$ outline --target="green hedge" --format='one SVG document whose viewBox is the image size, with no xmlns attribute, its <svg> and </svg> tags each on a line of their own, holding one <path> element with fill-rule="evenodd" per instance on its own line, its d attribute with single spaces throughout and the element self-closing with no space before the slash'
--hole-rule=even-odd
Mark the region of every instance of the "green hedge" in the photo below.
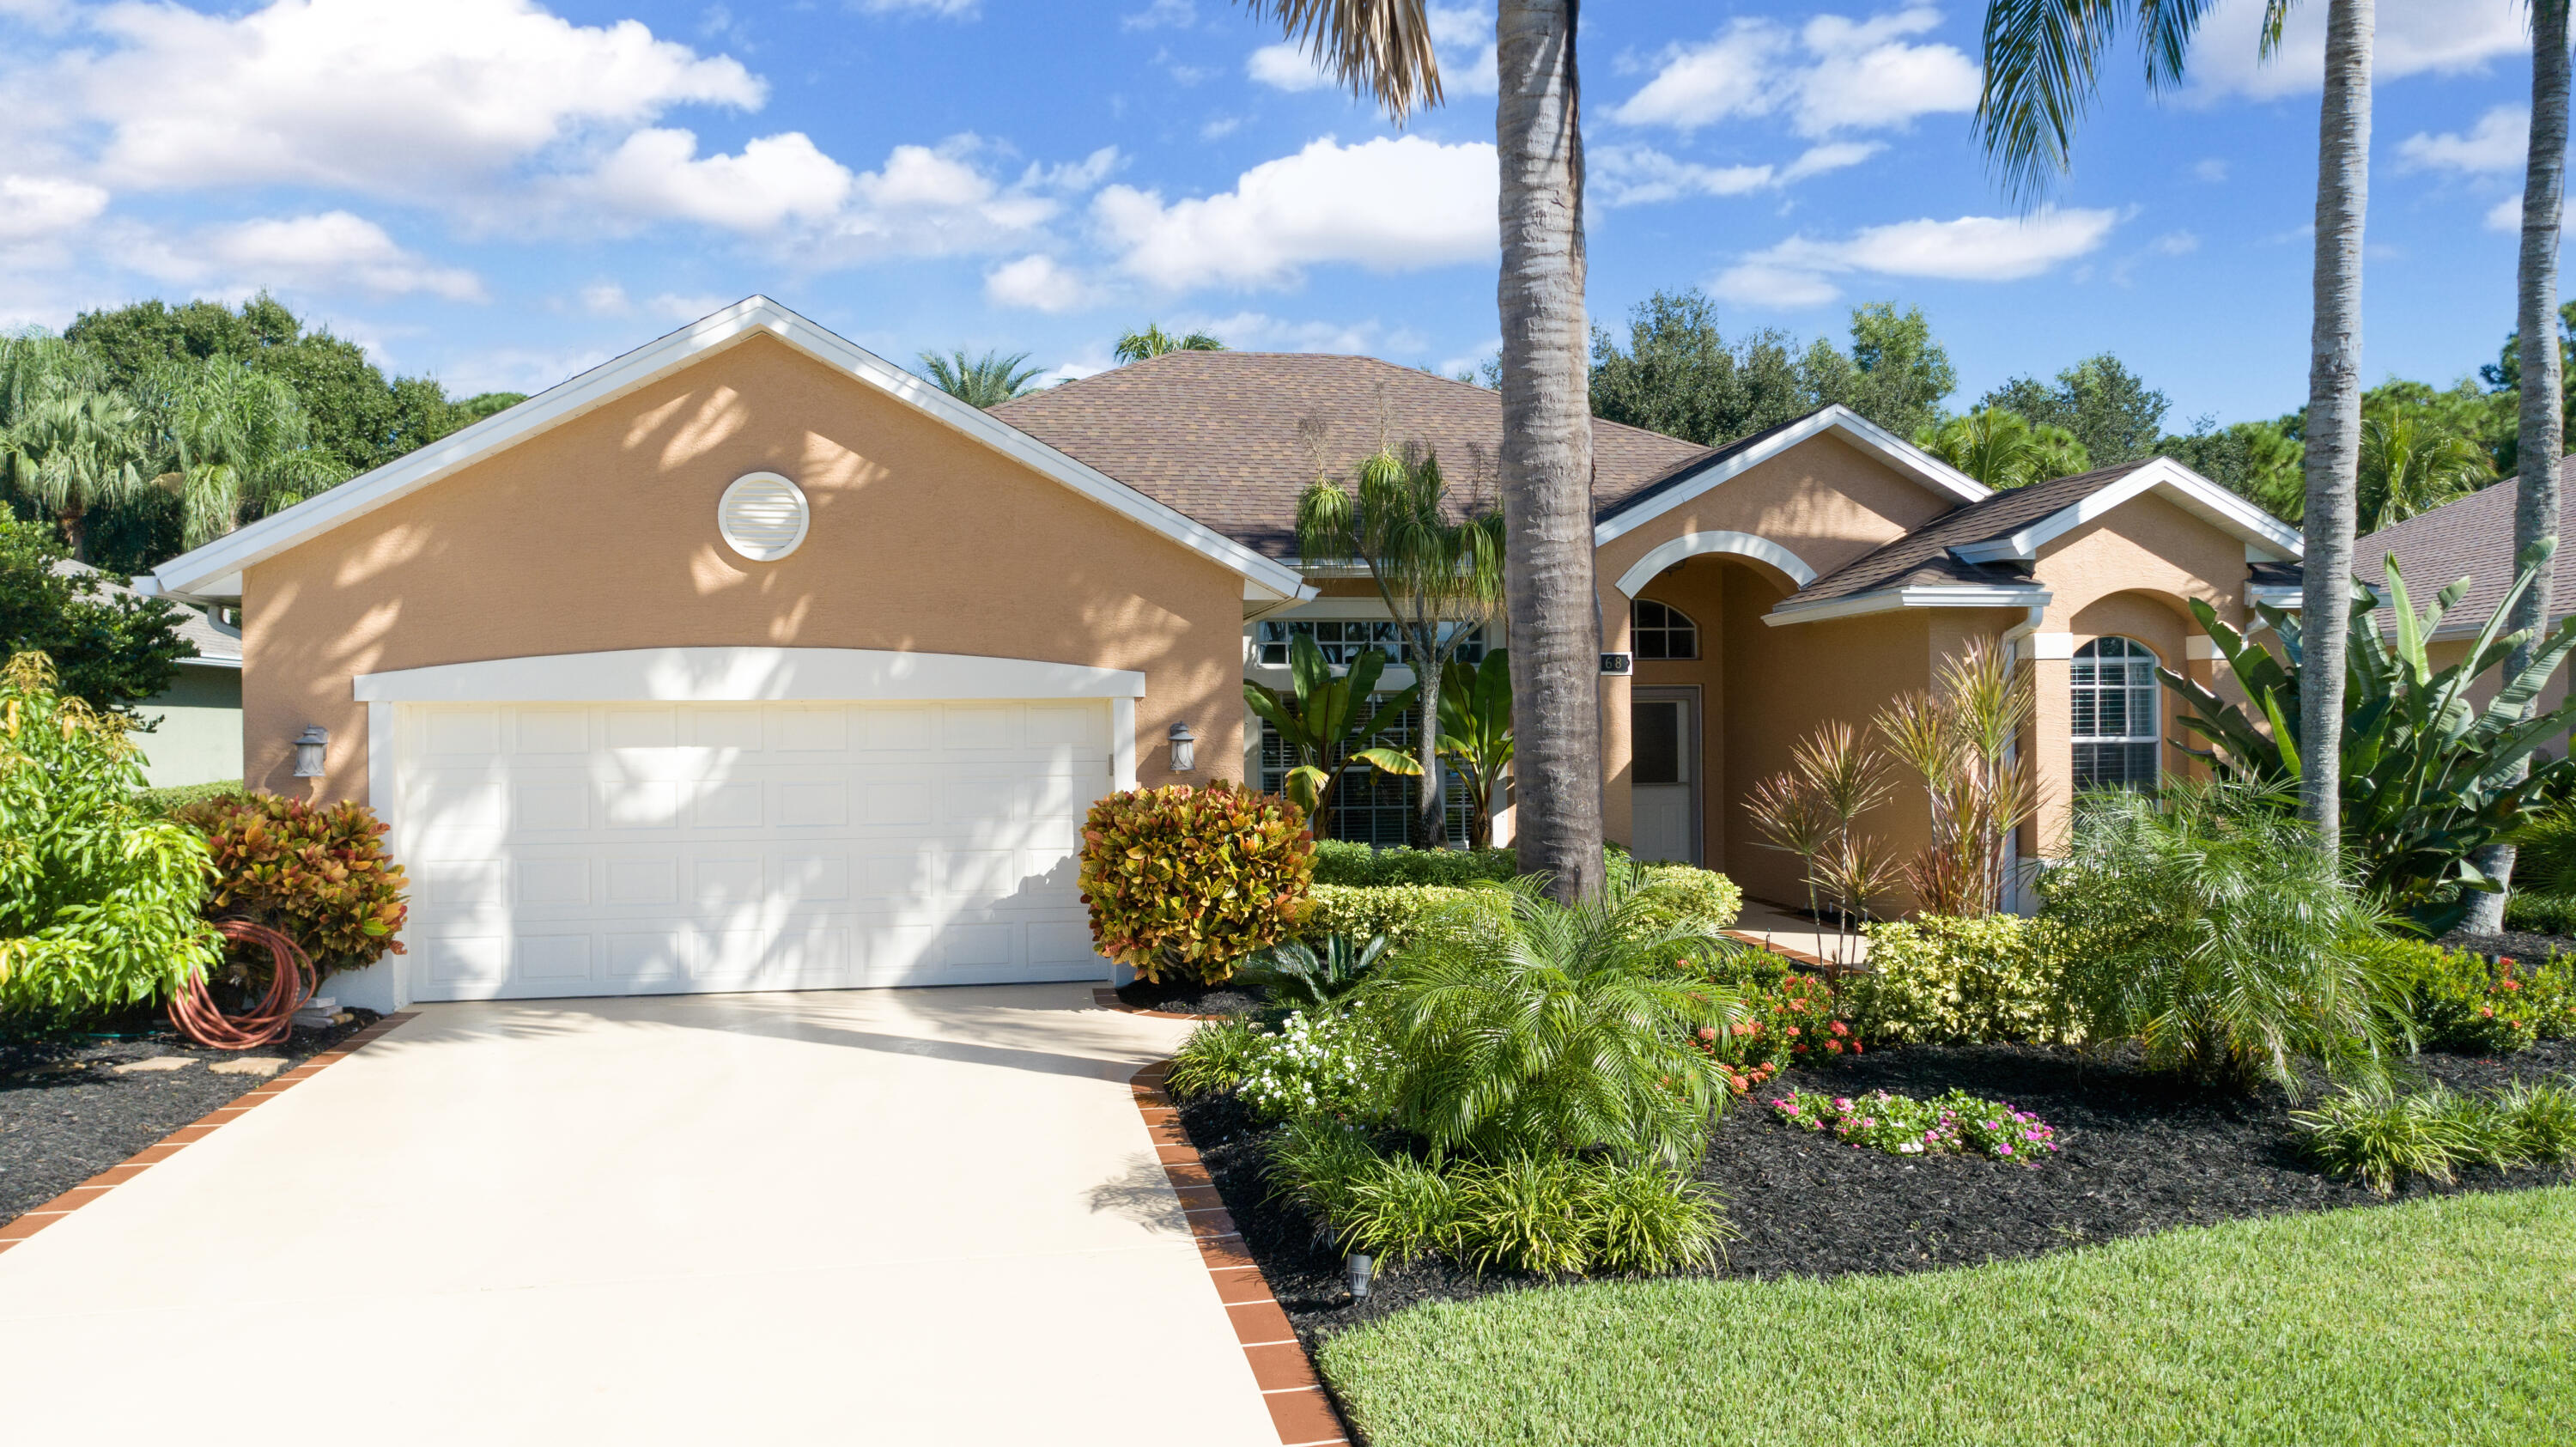
<svg viewBox="0 0 2576 1447">
<path fill-rule="evenodd" d="M 2505 926 L 2511 930 L 2558 936 L 2576 936 L 2576 896 L 2515 891 L 2508 898 L 2505 914 Z"/>
<path fill-rule="evenodd" d="M 1360 886 L 1324 882 L 1320 861 L 1317 882 L 1311 889 L 1302 935 L 1309 940 L 1339 933 L 1360 939 L 1382 934 L 1398 948 L 1436 933 L 1484 934 L 1502 926 L 1511 912 L 1507 893 L 1489 884 L 1473 886 L 1414 884 Z M 1647 866 L 1651 924 L 1658 929 L 1693 927 L 1713 931 L 1730 928 L 1741 913 L 1742 890 L 1725 876 L 1686 865 L 1664 864 Z"/>
<path fill-rule="evenodd" d="M 2057 1009 L 2061 931 L 2046 922 L 2008 914 L 1971 919 L 1929 915 L 1914 921 L 1867 925 L 1869 971 L 1855 976 L 1840 989 L 1847 1018 L 1869 1044 L 1954 1044 L 2056 1040 L 2064 1036 Z"/>
<path fill-rule="evenodd" d="M 1357 887 L 1418 886 L 1464 887 L 1479 883 L 1509 881 L 1521 873 L 1516 852 L 1507 848 L 1475 850 L 1433 850 L 1398 847 L 1381 849 L 1350 841 L 1318 840 L 1314 850 L 1314 884 Z"/>
<path fill-rule="evenodd" d="M 165 818 L 186 806 L 208 799 L 242 795 L 244 791 L 241 780 L 223 780 L 197 784 L 145 789 L 134 795 L 136 806 L 148 817 Z"/>
</svg>

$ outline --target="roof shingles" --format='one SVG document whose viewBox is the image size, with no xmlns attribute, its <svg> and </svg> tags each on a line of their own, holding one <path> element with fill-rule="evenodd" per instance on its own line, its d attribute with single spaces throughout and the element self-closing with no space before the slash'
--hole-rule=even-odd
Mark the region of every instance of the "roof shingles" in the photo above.
<svg viewBox="0 0 2576 1447">
<path fill-rule="evenodd" d="M 2375 587 L 2385 582 L 2385 559 L 2394 553 L 2418 608 L 2442 587 L 2467 576 L 2471 586 L 2437 632 L 2475 631 L 2491 614 L 2514 576 L 2515 483 L 2508 479 L 2357 540 L 2354 551 L 2354 574 Z M 2562 545 L 2553 562 L 2553 594 L 2549 616 L 2553 621 L 2576 609 L 2576 546 Z M 2560 478 L 2562 514 L 2576 520 L 2576 456 L 2562 461 Z"/>
<path fill-rule="evenodd" d="M 2074 505 L 2119 480 L 2143 463 L 2131 463 L 2002 491 L 1941 516 L 1804 587 L 1780 605 L 1783 610 L 1839 600 L 1898 587 L 1965 584 L 2024 585 L 2028 579 L 2002 566 L 1968 564 L 1952 556 L 1951 549 L 2001 538 Z"/>
</svg>

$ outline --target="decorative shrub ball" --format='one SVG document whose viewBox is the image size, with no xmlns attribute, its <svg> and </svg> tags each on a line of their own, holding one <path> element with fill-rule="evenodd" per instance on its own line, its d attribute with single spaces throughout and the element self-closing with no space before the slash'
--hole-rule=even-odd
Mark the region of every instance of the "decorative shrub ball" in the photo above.
<svg viewBox="0 0 2576 1447">
<path fill-rule="evenodd" d="M 1313 866 L 1313 841 L 1303 811 L 1293 803 L 1221 780 L 1203 789 L 1177 785 L 1112 794 L 1093 805 L 1084 830 L 1080 880 L 1097 951 L 1151 981 L 1217 982 L 1228 978 L 1242 958 L 1292 936 L 1303 920 Z"/>
<path fill-rule="evenodd" d="M 405 874 L 384 845 L 387 828 L 366 805 L 345 801 L 320 807 L 264 791 L 209 799 L 180 808 L 172 818 L 204 835 L 218 876 L 204 907 L 209 918 L 243 918 L 275 928 L 291 937 L 312 959 L 319 977 L 361 968 L 404 948 L 396 937 L 406 918 Z"/>
</svg>

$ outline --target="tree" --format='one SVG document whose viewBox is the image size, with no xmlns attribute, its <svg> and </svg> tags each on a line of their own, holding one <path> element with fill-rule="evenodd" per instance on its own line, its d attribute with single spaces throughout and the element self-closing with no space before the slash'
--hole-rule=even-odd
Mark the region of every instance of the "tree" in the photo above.
<svg viewBox="0 0 2576 1447">
<path fill-rule="evenodd" d="M 1202 331 L 1193 331 L 1184 336 L 1176 337 L 1163 331 L 1157 323 L 1149 323 L 1143 330 L 1125 333 L 1114 346 L 1114 354 L 1122 364 L 1142 361 L 1174 351 L 1222 351 L 1227 349 L 1216 337 Z"/>
<path fill-rule="evenodd" d="M 2562 438 L 2567 419 L 2576 415 L 2576 300 L 2559 305 L 2557 329 L 2561 396 Z M 2522 328 L 2518 326 L 2504 339 L 2498 361 L 2479 368 L 2481 380 L 2498 396 L 2511 398 L 2518 416 L 2522 372 Z M 2498 455 L 2499 471 L 2518 472 L 2518 455 L 2514 450 L 2517 440 L 2509 435 L 2505 440 L 2506 450 Z"/>
<path fill-rule="evenodd" d="M 152 461 L 153 439 L 139 412 L 123 394 L 105 388 L 95 363 L 77 350 L 47 336 L 0 338 L 0 473 L 13 493 L 57 521 L 75 558 L 85 558 L 88 515 L 98 505 L 129 500 L 142 490 Z"/>
<path fill-rule="evenodd" d="M 2297 523 L 2303 512 L 2303 445 L 2289 429 L 2298 419 L 2294 417 L 2270 422 L 2238 422 L 2219 429 L 2210 415 L 2197 419 L 2191 433 L 2161 437 L 2154 450 L 2171 457 L 2288 522 Z"/>
<path fill-rule="evenodd" d="M 167 447 L 170 469 L 154 481 L 181 500 L 183 543 L 191 549 L 234 530 L 245 520 L 293 505 L 347 480 L 346 464 L 314 444 L 307 415 L 293 388 L 280 377 L 256 371 L 231 357 L 219 356 L 199 361 L 170 364 L 150 376 L 144 384 Z"/>
<path fill-rule="evenodd" d="M 2366 406 L 2357 479 L 2359 532 L 2370 533 L 2464 496 L 2495 480 L 2489 453 L 2464 436 L 2436 431 L 2422 416 L 2403 412 L 2374 413 Z"/>
<path fill-rule="evenodd" d="M 1282 784 L 1284 795 L 1307 811 L 1317 838 L 1330 837 L 1332 814 L 1339 783 L 1352 767 L 1370 762 L 1363 757 L 1380 733 L 1393 725 L 1421 694 L 1419 681 L 1381 699 L 1373 691 L 1389 660 L 1379 649 L 1364 649 L 1338 677 L 1309 632 L 1293 636 L 1290 647 L 1291 688 L 1286 694 L 1249 679 L 1243 684 L 1247 706 L 1276 729 L 1295 760 Z"/>
<path fill-rule="evenodd" d="M 2310 393 L 2305 434 L 2303 609 L 2308 617 L 2340 617 L 2354 589 L 2352 562 L 2360 423 L 2360 290 L 2371 112 L 2374 0 L 2329 0 L 2315 209 Z M 2036 200 L 2050 179 L 2069 170 L 2072 127 L 2097 92 L 2100 63 L 2121 25 L 2122 8 L 2087 0 L 1989 0 L 1984 29 L 1984 77 L 1977 118 L 1986 152 L 2000 167 L 2008 187 L 2026 200 Z M 2301 810 L 2329 855 L 2336 849 L 2345 637 L 2341 629 L 2321 628 L 2310 642 L 2315 655 L 2302 676 L 2304 733 L 2300 744 L 2311 766 L 2301 777 Z M 2179 84 L 2206 0 L 2140 0 L 2135 12 L 2149 87 L 2163 89 Z M 2267 0 L 2261 47 L 2265 59 L 2277 48 L 2289 0 Z"/>
<path fill-rule="evenodd" d="M 178 660 L 196 656 L 196 648 L 176 632 L 182 614 L 166 601 L 110 592 L 96 572 L 66 565 L 68 555 L 44 524 L 20 522 L 0 513 L 0 658 L 33 652 L 48 655 L 62 695 L 79 699 L 95 710 L 120 715 L 132 726 L 132 705 L 168 689 Z"/>
<path fill-rule="evenodd" d="M 2107 351 L 2058 373 L 2053 387 L 2028 376 L 2014 378 L 1984 395 L 1979 406 L 2011 409 L 2035 426 L 2061 428 L 2080 442 L 2095 466 L 2109 467 L 2152 456 L 2169 403 L 2165 394 L 2148 386 Z"/>
<path fill-rule="evenodd" d="M 1833 398 L 1901 438 L 1936 420 L 1940 401 L 1956 389 L 1956 373 L 1946 352 L 1931 335 L 1928 321 L 1917 307 L 1898 313 L 1892 303 L 1868 303 L 1854 310 L 1851 327 L 1850 373 L 1840 381 Z"/>
<path fill-rule="evenodd" d="M 2087 471 L 2092 466 L 2083 444 L 2064 428 L 2052 426 L 2033 427 L 2020 413 L 1997 407 L 1988 407 L 1917 431 L 1915 443 L 1988 487 L 2001 490 Z"/>
<path fill-rule="evenodd" d="M 1034 390 L 1042 369 L 1027 365 L 1027 353 L 1004 356 L 992 349 L 973 359 L 961 348 L 944 357 L 926 350 L 918 355 L 932 382 L 943 392 L 978 409 L 988 409 Z"/>
<path fill-rule="evenodd" d="M 1356 495 L 1323 470 L 1320 431 L 1309 427 L 1319 471 L 1300 498 L 1297 520 L 1300 560 L 1310 569 L 1355 564 L 1366 568 L 1403 640 L 1409 662 L 1426 697 L 1435 699 L 1460 646 L 1490 623 L 1504 601 L 1502 520 L 1480 496 L 1453 511 L 1437 456 L 1419 449 L 1396 450 L 1385 444 L 1358 466 Z M 1417 736 L 1418 795 L 1415 837 L 1434 848 L 1446 842 L 1446 771 L 1438 765 L 1440 729 L 1428 708 Z"/>
<path fill-rule="evenodd" d="M 2520 555 L 2557 540 L 2561 524 L 2561 479 L 2566 397 L 2563 350 L 2546 335 L 2551 314 L 2567 315 L 2557 302 L 2557 271 L 2564 193 L 2570 95 L 2569 0 L 2532 0 L 2534 59 L 2518 271 L 2517 336 L 2529 340 L 2519 347 L 2519 392 L 2514 464 L 2517 477 L 2515 542 Z M 2531 661 L 2534 644 L 2546 630 L 2555 586 L 2535 586 L 2518 598 L 2507 623 L 2525 639 L 2514 649 L 2508 672 L 2518 672 Z M 2470 924 L 2488 931 L 2502 927 L 2504 894 L 2501 890 L 2473 899 Z M 2508 889 L 2515 858 L 2511 844 L 2498 844 L 2479 858 L 2480 867 Z"/>
<path fill-rule="evenodd" d="M 1469 794 L 1469 846 L 1476 849 L 1489 848 L 1495 799 L 1504 789 L 1514 750 L 1511 683 L 1508 649 L 1489 649 L 1480 664 L 1454 663 L 1444 675 L 1438 706 L 1441 752 L 1458 771 Z"/>
<path fill-rule="evenodd" d="M 1918 430 L 1955 386 L 1955 371 L 1918 310 L 1900 314 L 1883 302 L 1854 309 L 1851 353 L 1820 337 L 1800 348 L 1793 337 L 1776 329 L 1759 330 L 1730 345 L 1719 331 L 1714 303 L 1695 288 L 1681 292 L 1658 292 L 1631 313 L 1627 350 L 1604 328 L 1593 332 L 1589 381 L 1593 415 L 1715 447 L 1789 421 L 1827 404 L 1842 403 L 1903 436 Z"/>
</svg>

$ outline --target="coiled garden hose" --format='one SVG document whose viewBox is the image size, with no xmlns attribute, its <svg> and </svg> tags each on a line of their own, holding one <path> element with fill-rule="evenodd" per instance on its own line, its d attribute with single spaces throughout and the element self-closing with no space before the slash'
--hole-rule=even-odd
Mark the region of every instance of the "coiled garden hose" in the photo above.
<svg viewBox="0 0 2576 1447">
<path fill-rule="evenodd" d="M 244 920 L 217 920 L 215 928 L 234 943 L 268 948 L 274 965 L 268 990 L 256 1007 L 240 1015 L 227 1014 L 214 1002 L 205 973 L 197 972 L 171 1000 L 167 1012 L 174 1027 L 187 1038 L 210 1049 L 243 1050 L 285 1039 L 292 1027 L 294 1015 L 312 995 L 318 983 L 309 957 L 292 939 L 269 927 Z"/>
</svg>

